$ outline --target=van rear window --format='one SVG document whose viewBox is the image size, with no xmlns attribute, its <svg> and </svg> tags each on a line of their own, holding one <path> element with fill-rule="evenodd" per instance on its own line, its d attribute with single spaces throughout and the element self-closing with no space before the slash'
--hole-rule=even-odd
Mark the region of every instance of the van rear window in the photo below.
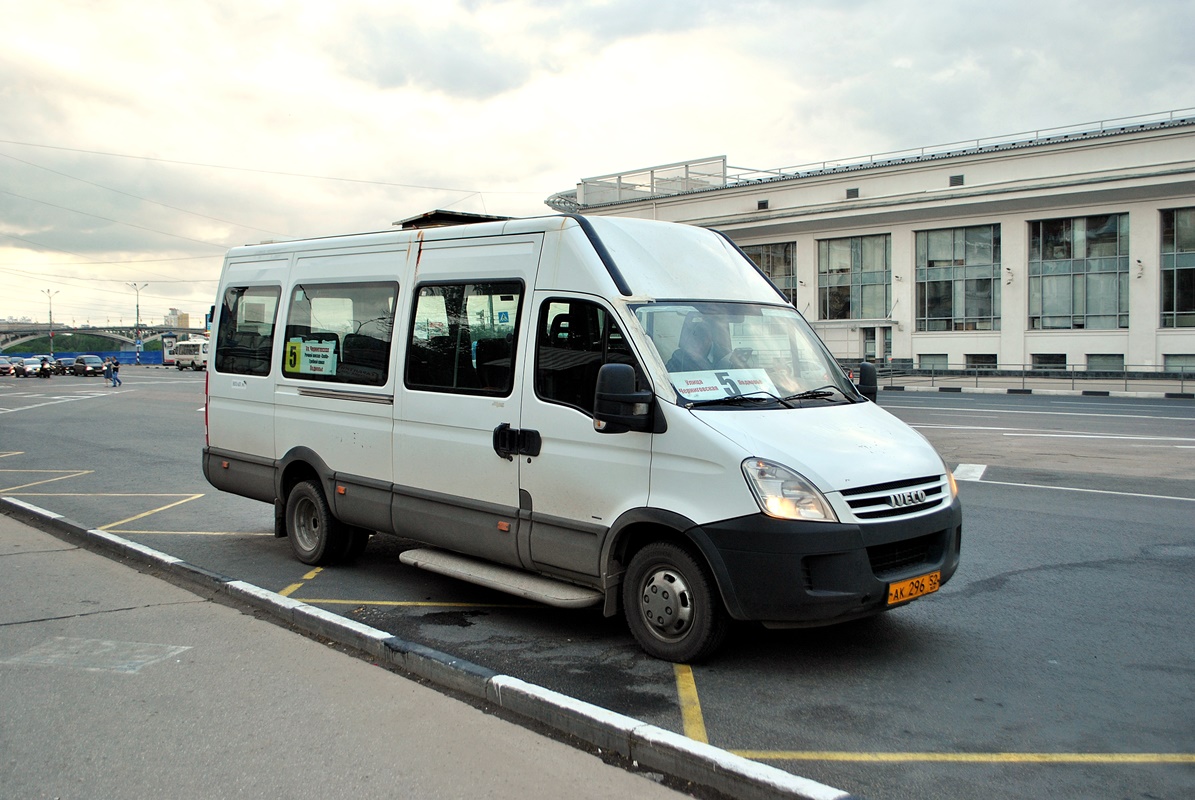
<svg viewBox="0 0 1195 800">
<path fill-rule="evenodd" d="M 398 287 L 396 282 L 363 282 L 359 283 L 303 283 L 291 291 L 284 334 L 282 373 L 287 378 L 375 386 L 384 385 L 388 379 Z"/>
<path fill-rule="evenodd" d="M 225 291 L 218 324 L 215 368 L 217 372 L 250 375 L 268 375 L 270 371 L 273 336 L 281 289 L 276 286 L 253 287 L 230 287 Z"/>
</svg>

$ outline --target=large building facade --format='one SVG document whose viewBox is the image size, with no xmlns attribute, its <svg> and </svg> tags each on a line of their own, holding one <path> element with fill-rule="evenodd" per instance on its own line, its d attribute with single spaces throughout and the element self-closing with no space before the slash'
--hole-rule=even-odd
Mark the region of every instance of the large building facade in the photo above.
<svg viewBox="0 0 1195 800">
<path fill-rule="evenodd" d="M 723 156 L 588 179 L 547 201 L 552 208 L 592 215 L 618 215 L 689 223 L 723 230 L 769 274 L 842 360 L 870 357 L 928 368 L 1063 368 L 1083 370 L 1195 370 L 1195 110 L 764 172 L 729 169 Z"/>
</svg>

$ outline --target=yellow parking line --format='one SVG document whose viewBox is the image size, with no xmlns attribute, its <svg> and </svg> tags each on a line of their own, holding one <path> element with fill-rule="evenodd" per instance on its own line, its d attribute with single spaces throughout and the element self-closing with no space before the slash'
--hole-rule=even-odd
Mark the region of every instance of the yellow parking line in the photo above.
<svg viewBox="0 0 1195 800">
<path fill-rule="evenodd" d="M 734 754 L 750 759 L 761 761 L 841 761 L 864 762 L 940 762 L 963 763 L 1016 763 L 1151 764 L 1177 763 L 1182 764 L 1195 764 L 1195 754 L 1183 753 L 1020 753 L 1012 752 L 978 753 L 887 752 L 797 751 L 775 751 L 731 750 Z"/>
<path fill-rule="evenodd" d="M 289 597 L 293 592 L 302 587 L 303 583 L 301 582 L 292 584 L 278 592 L 280 595 Z"/>
<path fill-rule="evenodd" d="M 708 737 L 691 667 L 684 664 L 674 664 L 674 671 L 682 716 L 684 735 L 689 738 L 704 743 L 708 743 Z"/>
<path fill-rule="evenodd" d="M 203 494 L 196 494 L 185 497 L 181 500 L 136 515 L 101 527 L 98 529 L 106 531 L 110 529 L 160 512 L 180 505 L 187 502 L 203 497 Z"/>
<path fill-rule="evenodd" d="M 12 494 L 17 490 L 89 474 L 93 472 L 92 470 L 71 471 L 65 470 L 17 470 L 0 470 L 0 473 L 19 473 L 23 474 L 38 473 L 59 473 L 58 477 L 35 481 L 10 487 L 0 488 L 0 492 L 7 494 Z M 21 493 L 25 496 L 37 496 L 26 493 Z"/>
<path fill-rule="evenodd" d="M 149 530 L 122 529 L 110 531 L 114 533 L 133 535 L 161 535 L 184 536 L 247 536 L 274 537 L 273 532 L 248 532 L 226 531 L 183 531 Z"/>
</svg>

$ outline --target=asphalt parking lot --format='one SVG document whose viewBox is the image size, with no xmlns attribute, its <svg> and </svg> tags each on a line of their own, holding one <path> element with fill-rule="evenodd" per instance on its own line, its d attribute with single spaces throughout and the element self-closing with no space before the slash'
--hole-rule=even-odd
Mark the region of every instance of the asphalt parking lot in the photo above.
<svg viewBox="0 0 1195 800">
<path fill-rule="evenodd" d="M 214 492 L 201 475 L 203 376 L 127 367 L 119 390 L 84 378 L 59 377 L 46 381 L 0 380 L 0 495 L 10 496 L 489 667 L 866 797 L 1195 797 L 1195 628 L 1184 608 L 1195 582 L 1195 403 L 1188 400 L 966 395 L 881 395 L 881 404 L 928 436 L 963 479 L 964 543 L 961 571 L 940 592 L 882 617 L 825 629 L 779 632 L 741 626 L 711 663 L 673 666 L 642 655 L 619 619 L 605 620 L 597 612 L 550 609 L 407 567 L 397 560 L 407 542 L 375 536 L 362 560 L 354 566 L 312 570 L 293 559 L 285 541 L 273 538 L 270 507 Z"/>
</svg>

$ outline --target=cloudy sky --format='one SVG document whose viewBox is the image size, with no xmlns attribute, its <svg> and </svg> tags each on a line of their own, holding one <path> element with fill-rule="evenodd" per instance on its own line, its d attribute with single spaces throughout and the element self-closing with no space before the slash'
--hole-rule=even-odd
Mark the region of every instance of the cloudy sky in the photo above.
<svg viewBox="0 0 1195 800">
<path fill-rule="evenodd" d="M 200 317 L 211 306 L 223 252 L 233 245 L 270 239 L 379 229 L 434 208 L 519 216 L 552 213 L 542 201 L 585 177 L 722 154 L 733 167 L 763 169 L 1195 107 L 1195 4 L 1189 0 L 984 2 L 953 0 L 509 0 L 336 0 L 0 0 L 0 318 L 47 320 L 51 291 L 55 323 L 132 324 L 138 284 L 142 319 L 159 322 L 171 306 Z"/>
</svg>

